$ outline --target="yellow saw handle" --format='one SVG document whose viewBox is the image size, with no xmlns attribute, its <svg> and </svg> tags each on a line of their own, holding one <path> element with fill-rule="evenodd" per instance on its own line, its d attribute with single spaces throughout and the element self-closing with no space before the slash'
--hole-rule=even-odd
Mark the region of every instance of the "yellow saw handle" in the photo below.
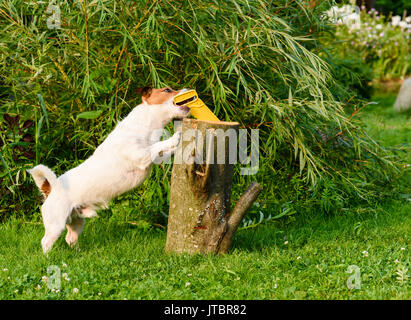
<svg viewBox="0 0 411 320">
<path fill-rule="evenodd" d="M 177 105 L 185 105 L 190 108 L 190 112 L 193 116 L 199 120 L 214 121 L 220 121 L 198 96 L 197 91 L 192 89 L 174 97 L 174 103 Z"/>
</svg>

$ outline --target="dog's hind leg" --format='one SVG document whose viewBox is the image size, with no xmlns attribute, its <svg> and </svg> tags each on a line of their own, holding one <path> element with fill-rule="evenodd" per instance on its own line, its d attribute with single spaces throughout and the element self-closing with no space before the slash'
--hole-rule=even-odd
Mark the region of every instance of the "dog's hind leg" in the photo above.
<svg viewBox="0 0 411 320">
<path fill-rule="evenodd" d="M 66 241 L 68 245 L 72 247 L 76 245 L 79 237 L 83 230 L 84 225 L 86 220 L 82 217 L 74 216 L 76 217 L 72 217 L 70 224 L 66 224 L 67 230 L 67 234 L 65 238 Z"/>
<path fill-rule="evenodd" d="M 44 203 L 41 209 L 44 227 L 45 227 L 45 234 L 41 241 L 43 252 L 46 253 L 50 250 L 65 228 L 66 222 L 71 212 L 71 208 L 69 202 L 62 199 L 58 199 L 51 194 Z"/>
</svg>

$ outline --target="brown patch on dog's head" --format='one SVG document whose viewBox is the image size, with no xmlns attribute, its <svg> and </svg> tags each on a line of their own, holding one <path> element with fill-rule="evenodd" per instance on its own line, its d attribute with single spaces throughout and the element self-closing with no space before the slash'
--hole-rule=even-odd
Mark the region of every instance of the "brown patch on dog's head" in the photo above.
<svg viewBox="0 0 411 320">
<path fill-rule="evenodd" d="M 44 199 L 46 199 L 50 193 L 51 191 L 51 186 L 48 180 L 46 179 L 45 179 L 40 189 L 44 197 Z"/>
<path fill-rule="evenodd" d="M 168 101 L 179 93 L 179 91 L 174 90 L 170 88 L 162 88 L 156 89 L 149 87 L 144 87 L 136 90 L 137 93 L 142 95 L 142 101 L 145 102 L 150 105 L 155 105 L 162 104 Z"/>
<path fill-rule="evenodd" d="M 142 97 L 149 97 L 153 88 L 151 87 L 145 86 L 147 87 L 143 87 L 136 89 L 136 93 L 140 95 L 142 95 Z"/>
</svg>

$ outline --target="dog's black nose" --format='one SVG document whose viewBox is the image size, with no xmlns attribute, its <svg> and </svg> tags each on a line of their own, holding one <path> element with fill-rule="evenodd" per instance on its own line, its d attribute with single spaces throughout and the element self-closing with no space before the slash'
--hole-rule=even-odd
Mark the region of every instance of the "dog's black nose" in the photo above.
<svg viewBox="0 0 411 320">
<path fill-rule="evenodd" d="M 179 106 L 180 109 L 187 112 L 187 114 L 190 110 L 190 108 L 184 105 L 183 106 Z"/>
</svg>

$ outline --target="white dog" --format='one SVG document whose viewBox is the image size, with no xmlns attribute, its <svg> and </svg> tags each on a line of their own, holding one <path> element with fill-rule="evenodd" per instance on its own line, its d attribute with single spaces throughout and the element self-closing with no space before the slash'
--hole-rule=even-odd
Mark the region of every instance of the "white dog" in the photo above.
<svg viewBox="0 0 411 320">
<path fill-rule="evenodd" d="M 180 141 L 181 132 L 177 132 L 169 139 L 160 141 L 163 128 L 173 119 L 186 117 L 189 113 L 189 108 L 185 106 L 178 106 L 173 103 L 174 96 L 188 89 L 176 91 L 169 88 L 155 89 L 147 87 L 137 90 L 142 96 L 142 103 L 133 109 L 127 117 L 117 124 L 115 128 L 95 151 L 92 156 L 78 166 L 68 171 L 58 178 L 50 169 L 43 165 L 38 165 L 29 171 L 45 198 L 41 211 L 45 230 L 45 234 L 41 242 L 44 253 L 48 252 L 67 226 L 66 242 L 71 246 L 75 245 L 83 229 L 85 219 L 96 216 L 96 209 L 107 206 L 108 202 L 114 197 L 132 189 L 141 184 L 149 174 L 153 163 L 159 163 L 155 160 L 171 157 Z"/>
</svg>

